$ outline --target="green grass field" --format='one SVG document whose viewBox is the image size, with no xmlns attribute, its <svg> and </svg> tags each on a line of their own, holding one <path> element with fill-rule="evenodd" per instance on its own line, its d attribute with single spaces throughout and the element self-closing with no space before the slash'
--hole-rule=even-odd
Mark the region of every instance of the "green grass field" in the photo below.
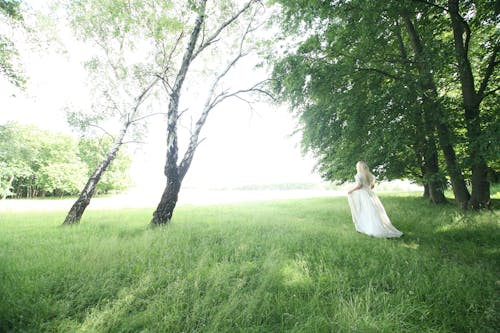
<svg viewBox="0 0 500 333">
<path fill-rule="evenodd" d="M 500 325 L 500 242 L 499 211 L 460 213 L 454 206 L 434 207 L 418 197 L 381 196 L 394 225 L 405 233 L 404 238 L 392 240 L 370 238 L 354 231 L 345 197 L 311 199 L 200 207 L 190 206 L 179 207 L 170 227 L 153 229 L 148 226 L 152 209 L 88 211 L 79 227 L 60 227 L 65 212 L 0 212 L 0 332 L 498 332 Z"/>
</svg>

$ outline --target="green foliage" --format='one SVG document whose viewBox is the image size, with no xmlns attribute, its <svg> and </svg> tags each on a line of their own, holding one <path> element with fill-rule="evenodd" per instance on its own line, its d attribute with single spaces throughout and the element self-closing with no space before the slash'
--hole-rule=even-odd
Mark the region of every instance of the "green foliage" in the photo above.
<svg viewBox="0 0 500 333">
<path fill-rule="evenodd" d="M 75 194 L 83 186 L 85 179 L 86 167 L 80 160 L 77 154 L 75 141 L 70 137 L 41 130 L 33 126 L 24 126 L 16 124 L 5 124 L 0 130 L 1 139 L 0 144 L 0 162 L 3 166 L 1 176 L 2 191 L 17 197 L 30 197 L 52 195 Z M 13 176 L 13 183 L 9 182 Z"/>
<path fill-rule="evenodd" d="M 319 159 L 319 170 L 327 180 L 344 180 L 351 177 L 354 163 L 358 160 L 368 160 L 379 176 L 386 178 L 405 178 L 422 180 L 419 136 L 422 126 L 422 96 L 428 93 L 419 84 L 418 59 L 414 53 L 401 14 L 408 11 L 424 46 L 426 65 L 435 78 L 440 102 L 445 108 L 442 121 L 452 129 L 451 143 L 456 146 L 459 162 L 467 168 L 471 164 L 467 159 L 466 148 L 470 143 L 465 140 L 465 125 L 457 70 L 455 63 L 452 32 L 447 14 L 425 3 L 416 1 L 319 1 L 281 0 L 281 20 L 282 34 L 275 38 L 282 46 L 270 58 L 273 65 L 273 87 L 281 102 L 289 103 L 292 110 L 297 113 L 303 135 L 303 149 L 310 151 Z M 495 32 L 493 1 L 484 1 L 481 5 L 464 2 L 463 7 L 474 35 L 470 44 L 470 54 L 478 79 L 484 75 L 489 55 L 498 43 L 498 36 Z M 488 158 L 492 165 L 498 165 L 498 150 L 490 144 L 498 139 L 498 94 L 489 94 L 482 104 L 484 135 Z M 494 71 L 490 82 L 491 91 L 498 86 L 498 71 Z"/>
<path fill-rule="evenodd" d="M 32 126 L 24 126 L 13 123 L 0 126 L 0 197 L 7 196 L 26 197 L 74 195 L 78 193 L 84 185 L 89 176 L 89 172 L 93 171 L 102 160 L 103 149 L 110 145 L 109 140 L 82 140 L 79 144 L 71 137 L 42 130 Z M 131 183 L 127 173 L 130 166 L 130 158 L 124 153 L 120 153 L 115 164 L 111 167 L 109 175 L 104 177 L 103 184 L 99 188 L 101 192 L 117 191 L 125 189 Z"/>
<path fill-rule="evenodd" d="M 283 1 L 287 20 L 283 25 L 289 29 L 284 34 L 305 34 L 299 23 L 303 22 L 307 28 L 307 39 L 300 38 L 294 52 L 286 52 L 274 65 L 275 90 L 283 101 L 291 101 L 294 109 L 298 111 L 303 137 L 304 149 L 311 150 L 320 160 L 320 170 L 326 179 L 345 180 L 352 176 L 354 162 L 361 159 L 370 161 L 381 177 L 418 179 L 419 175 L 414 148 L 415 119 L 419 107 L 411 75 L 403 64 L 394 64 L 398 55 L 397 36 L 399 32 L 391 15 L 379 16 L 380 12 L 395 10 L 389 5 L 377 2 L 359 1 L 347 4 L 339 3 L 333 6 L 323 5 L 319 6 Z M 303 9 L 297 12 L 297 6 Z M 292 22 L 297 23 L 291 27 Z"/>
<path fill-rule="evenodd" d="M 19 0 L 0 0 L 0 14 L 17 20 L 22 20 L 22 16 L 20 11 L 20 7 L 21 1 Z"/>
<path fill-rule="evenodd" d="M 131 157 L 128 155 L 126 150 L 121 149 L 102 177 L 97 186 L 97 193 L 101 193 L 118 192 L 126 189 L 131 185 L 131 180 L 128 173 L 131 163 Z M 88 172 L 86 176 L 90 177 L 94 171 L 104 159 L 110 148 L 113 143 L 112 139 L 108 137 L 101 137 L 99 138 L 81 138 L 78 144 L 78 154 L 81 160 L 86 164 Z"/>
<path fill-rule="evenodd" d="M 151 102 L 138 98 L 147 91 L 144 97 L 157 93 L 156 88 L 148 89 L 158 73 L 162 73 L 167 68 L 172 68 L 177 53 L 173 51 L 176 39 L 184 26 L 183 22 L 172 2 L 151 0 L 146 1 L 104 0 L 78 0 L 76 1 L 64 1 L 65 14 L 74 34 L 87 45 L 91 46 L 92 52 L 84 63 L 91 83 L 92 95 L 91 107 L 85 110 L 67 109 L 67 116 L 69 124 L 83 133 L 87 133 L 103 124 L 120 123 L 122 127 L 127 124 L 127 138 L 138 139 L 144 134 L 146 120 L 136 121 L 152 110 Z M 170 53 L 173 59 L 167 59 Z"/>
<path fill-rule="evenodd" d="M 20 88 L 24 88 L 26 81 L 23 72 L 19 63 L 19 52 L 10 38 L 3 34 L 6 32 L 0 32 L 0 75 L 4 76 L 10 83 Z M 18 23 L 23 21 L 20 7 L 21 1 L 17 0 L 0 0 L 0 26 L 16 26 Z"/>
<path fill-rule="evenodd" d="M 179 207 L 170 227 L 152 230 L 147 227 L 150 217 L 150 209 L 130 209 L 111 211 L 88 211 L 81 225 L 70 228 L 58 227 L 65 212 L 3 212 L 0 216 L 0 277 L 0 331 L 55 332 L 339 332 L 495 332 L 500 323 L 498 316 L 499 235 L 498 211 L 460 214 L 451 206 L 436 208 L 417 197 L 383 196 L 382 200 L 394 224 L 406 233 L 403 238 L 395 240 L 376 239 L 355 233 L 345 198 L 328 198 L 206 207 Z"/>
<path fill-rule="evenodd" d="M 77 153 L 76 144 L 75 140 L 71 137 L 62 135 L 50 134 L 44 131 L 40 131 L 38 138 L 34 136 L 37 141 L 37 151 L 35 159 L 31 161 L 34 170 L 35 186 L 43 197 L 46 194 L 59 196 L 67 194 L 76 194 L 83 187 L 85 180 L 86 165 L 82 163 Z M 27 139 L 24 141 L 34 144 L 33 138 Z M 31 136 L 33 132 L 27 134 Z"/>
</svg>

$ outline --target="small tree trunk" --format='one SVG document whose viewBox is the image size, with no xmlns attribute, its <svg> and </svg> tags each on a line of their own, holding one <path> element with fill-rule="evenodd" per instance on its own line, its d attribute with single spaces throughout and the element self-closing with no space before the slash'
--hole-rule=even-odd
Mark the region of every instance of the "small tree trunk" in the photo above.
<svg viewBox="0 0 500 333">
<path fill-rule="evenodd" d="M 62 225 L 71 225 L 79 223 L 84 212 L 87 206 L 88 206 L 93 195 L 98 182 L 104 171 L 101 164 L 88 181 L 76 201 L 72 206 L 65 219 Z"/>
<path fill-rule="evenodd" d="M 443 184 L 444 180 L 440 175 L 438 161 L 438 154 L 434 137 L 434 133 L 429 133 L 427 128 L 425 138 L 420 139 L 422 145 L 419 149 L 421 150 L 423 159 L 421 168 L 423 173 L 424 193 L 424 197 L 428 197 L 431 202 L 437 204 L 445 203 L 446 199 L 443 192 Z M 422 135 L 425 133 L 419 133 Z"/>
<path fill-rule="evenodd" d="M 446 199 L 444 195 L 443 188 L 444 179 L 440 176 L 439 169 L 437 151 L 436 146 L 434 140 L 430 140 L 427 144 L 427 154 L 425 162 L 425 166 L 427 182 L 429 189 L 429 198 L 432 203 L 437 204 L 441 204 L 446 202 Z"/>
<path fill-rule="evenodd" d="M 457 161 L 455 151 L 450 142 L 450 132 L 448 128 L 445 124 L 438 124 L 436 127 L 437 129 L 440 145 L 442 151 L 446 162 L 448 174 L 449 174 L 454 195 L 457 204 L 463 209 L 467 209 L 470 197 L 470 194 L 466 186 L 465 180 Z"/>
<path fill-rule="evenodd" d="M 429 190 L 429 186 L 426 184 L 422 185 L 424 186 L 424 190 L 423 195 L 424 198 L 428 198 L 430 197 Z"/>
<path fill-rule="evenodd" d="M 490 193 L 490 183 L 488 180 L 487 175 L 488 171 L 486 163 L 484 161 L 481 163 L 476 163 L 472 169 L 472 180 L 471 178 L 472 186 L 472 194 L 470 201 L 470 206 L 474 209 L 489 208 L 491 204 Z"/>
<path fill-rule="evenodd" d="M 173 181 L 169 180 L 158 205 L 157 208 L 153 214 L 153 218 L 151 223 L 156 226 L 167 225 L 171 220 L 175 208 L 178 200 L 178 195 L 181 185 L 178 179 Z"/>
<path fill-rule="evenodd" d="M 423 108 L 421 112 L 417 112 L 415 116 L 415 151 L 419 159 L 420 170 L 422 171 L 422 182 L 424 186 L 424 198 L 428 198 L 433 203 L 441 203 L 446 201 L 443 191 L 442 181 L 438 180 L 439 174 L 439 167 L 437 157 L 438 156 L 434 134 L 432 130 L 432 127 L 426 119 L 425 111 Z"/>
<path fill-rule="evenodd" d="M 431 202 L 438 204 L 446 202 L 446 199 L 443 192 L 443 179 L 440 177 L 438 161 L 438 154 L 436 146 L 434 129 L 429 119 L 430 116 L 427 109 L 424 106 L 419 114 L 418 111 L 415 117 L 416 125 L 416 146 L 417 156 L 420 156 L 420 162 L 425 192 L 424 193 L 424 197 L 428 197 Z"/>
<path fill-rule="evenodd" d="M 13 174 L 10 178 L 8 183 L 2 195 L 2 198 L 3 200 L 6 199 L 7 195 L 10 190 L 11 187 L 14 180 L 14 176 Z"/>
<path fill-rule="evenodd" d="M 425 177 L 429 187 L 429 198 L 432 203 L 438 204 L 445 203 L 446 199 L 443 192 L 445 180 L 441 174 L 439 169 L 438 154 L 435 131 L 433 120 L 433 111 L 429 102 L 429 101 L 424 92 L 422 109 L 423 116 L 424 140 L 425 144 L 424 149 L 424 163 Z"/>
<path fill-rule="evenodd" d="M 128 128 L 129 124 L 125 124 L 105 158 L 97 168 L 87 182 L 79 197 L 73 205 L 67 215 L 62 225 L 71 225 L 79 223 L 84 212 L 91 200 L 96 190 L 96 188 L 102 176 L 108 167 L 115 158 L 123 141 L 125 135 Z"/>
</svg>

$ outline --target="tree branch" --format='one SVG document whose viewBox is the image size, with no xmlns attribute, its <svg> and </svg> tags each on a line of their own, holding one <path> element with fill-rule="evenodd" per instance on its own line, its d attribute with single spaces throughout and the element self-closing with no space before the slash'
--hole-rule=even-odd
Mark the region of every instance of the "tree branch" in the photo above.
<svg viewBox="0 0 500 333">
<path fill-rule="evenodd" d="M 247 4 L 241 9 L 234 15 L 220 26 L 212 35 L 208 37 L 206 41 L 202 42 L 198 48 L 193 54 L 191 60 L 191 61 L 195 59 L 204 49 L 210 45 L 215 42 L 218 37 L 223 30 L 232 23 L 248 9 L 256 0 L 251 0 L 246 3 Z"/>
<path fill-rule="evenodd" d="M 158 115 L 167 115 L 167 113 L 163 113 L 159 112 L 157 113 L 153 113 L 146 115 L 130 120 L 130 123 L 134 123 L 150 117 Z"/>
<path fill-rule="evenodd" d="M 191 132 L 191 136 L 188 148 L 187 149 L 179 166 L 179 177 L 182 179 L 185 175 L 191 163 L 196 149 L 201 142 L 198 139 L 201 131 L 211 110 L 219 103 L 228 97 L 235 96 L 240 92 L 229 94 L 225 91 L 213 98 L 214 92 L 222 78 L 226 76 L 227 74 L 241 58 L 248 54 L 243 50 L 243 46 L 248 34 L 252 31 L 252 24 L 256 16 L 256 12 L 254 12 L 246 29 L 241 38 L 238 53 L 216 77 L 211 86 L 206 98 L 203 110 Z M 213 43 L 222 30 L 234 21 L 245 11 L 246 11 L 255 0 L 250 0 L 237 14 L 227 21 L 211 36 L 204 42 L 200 46 L 192 58 L 193 59 L 205 48 L 212 43 Z M 257 88 L 260 83 L 252 88 Z M 244 91 L 249 91 L 248 89 Z M 239 91 L 243 92 L 244 90 Z"/>
<path fill-rule="evenodd" d="M 93 124 L 89 124 L 88 126 L 97 128 L 104 132 L 104 133 L 110 137 L 114 140 L 115 140 L 115 137 L 108 132 L 103 128 L 97 125 Z"/>
<path fill-rule="evenodd" d="M 249 88 L 245 89 L 241 89 L 228 94 L 225 91 L 216 96 L 212 102 L 210 104 L 211 108 L 213 108 L 220 103 L 226 99 L 232 97 L 239 97 L 237 96 L 244 93 L 253 92 L 257 92 L 265 95 L 269 97 L 273 100 L 275 100 L 275 97 L 269 92 L 258 87 L 262 85 L 269 80 L 265 80 L 261 81 Z"/>
<path fill-rule="evenodd" d="M 447 8 L 432 2 L 424 0 L 414 0 L 412 1 L 421 3 L 434 7 L 443 11 L 448 12 L 448 10 Z"/>
<path fill-rule="evenodd" d="M 239 99 L 247 104 L 251 111 L 255 111 L 254 106 L 253 108 L 252 102 L 246 99 L 239 95 L 235 95 L 234 97 L 238 99 Z"/>
<path fill-rule="evenodd" d="M 145 87 L 141 93 L 140 93 L 138 97 L 135 98 L 136 102 L 136 103 L 131 112 L 127 113 L 127 124 L 131 124 L 134 122 L 138 121 L 138 119 L 134 119 L 138 110 L 141 105 L 146 99 L 148 94 L 151 90 L 157 83 L 160 79 L 157 75 L 150 83 L 146 88 Z"/>
<path fill-rule="evenodd" d="M 466 54 L 468 54 L 469 47 L 471 35 L 471 30 L 469 25 L 461 15 L 459 15 L 460 20 L 462 21 L 462 25 L 464 26 L 466 34 L 465 38 L 464 47 Z"/>
<path fill-rule="evenodd" d="M 408 53 L 406 49 L 402 34 L 401 29 L 399 22 L 399 19 L 396 19 L 395 22 L 396 30 L 395 34 L 396 34 L 400 51 L 401 59 L 404 64 L 408 64 L 409 62 L 408 57 Z"/>
<path fill-rule="evenodd" d="M 360 71 L 374 72 L 385 76 L 391 78 L 395 80 L 399 80 L 402 79 L 402 78 L 398 76 L 382 70 L 375 68 L 355 68 L 355 70 Z"/>
<path fill-rule="evenodd" d="M 161 76 L 158 75 L 158 76 L 162 81 L 162 83 L 168 95 L 170 95 L 173 90 L 173 88 L 165 77 Z"/>
<path fill-rule="evenodd" d="M 169 65 L 170 64 L 174 54 L 178 47 L 182 38 L 184 37 L 184 31 L 182 31 L 177 38 L 175 43 L 168 56 L 164 56 L 165 60 L 164 61 L 164 67 L 161 73 L 156 74 L 157 77 L 162 80 L 164 87 L 168 94 L 173 90 L 172 86 L 168 83 L 167 73 L 170 68 Z"/>
<path fill-rule="evenodd" d="M 112 107 L 108 107 L 113 110 L 114 110 L 120 114 L 120 116 L 123 116 L 122 112 L 120 108 L 116 103 L 114 99 L 112 97 L 108 90 L 107 89 L 103 91 L 103 94 L 107 101 L 110 101 L 112 105 Z"/>
<path fill-rule="evenodd" d="M 471 30 L 469 25 L 467 21 L 457 12 L 449 8 L 442 6 L 430 1 L 422 0 L 414 0 L 412 1 L 417 2 L 425 4 L 441 10 L 448 13 L 453 14 L 457 15 L 456 16 L 461 22 L 465 30 L 466 34 L 464 45 L 463 45 L 466 52 L 467 54 L 468 52 L 471 34 Z"/>
<path fill-rule="evenodd" d="M 483 80 L 482 81 L 479 89 L 478 92 L 479 101 L 481 101 L 486 95 L 491 93 L 491 91 L 486 94 L 485 93 L 489 80 L 494 71 L 495 67 L 495 66 L 499 64 L 499 61 L 496 61 L 496 56 L 499 48 L 499 44 L 496 44 L 490 57 L 488 63 Z M 498 90 L 498 88 L 494 90 L 493 91 L 494 91 Z"/>
<path fill-rule="evenodd" d="M 482 100 L 483 99 L 488 96 L 500 90 L 500 87 L 498 87 L 494 89 L 484 93 L 482 96 Z"/>
<path fill-rule="evenodd" d="M 124 145 L 132 143 L 141 144 L 145 144 L 148 142 L 140 141 L 133 140 L 129 141 L 121 142 L 120 145 Z"/>
<path fill-rule="evenodd" d="M 177 117 L 177 119 L 180 119 L 184 113 L 188 111 L 190 109 L 188 108 L 185 109 L 180 112 L 179 113 Z"/>
</svg>

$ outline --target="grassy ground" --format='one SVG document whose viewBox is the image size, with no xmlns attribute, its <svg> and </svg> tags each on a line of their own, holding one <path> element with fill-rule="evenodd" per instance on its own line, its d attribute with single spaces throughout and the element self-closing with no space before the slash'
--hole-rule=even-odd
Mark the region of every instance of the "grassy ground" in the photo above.
<svg viewBox="0 0 500 333">
<path fill-rule="evenodd" d="M 345 197 L 202 207 L 179 207 L 169 228 L 149 229 L 150 209 L 87 212 L 80 227 L 59 227 L 65 212 L 0 213 L 0 332 L 496 332 L 500 326 L 499 311 L 500 287 L 500 232 L 498 211 L 461 214 L 452 206 L 436 208 L 417 197 L 382 196 L 382 200 L 395 226 L 406 234 L 402 239 L 390 240 L 370 238 L 354 231 Z"/>
</svg>

